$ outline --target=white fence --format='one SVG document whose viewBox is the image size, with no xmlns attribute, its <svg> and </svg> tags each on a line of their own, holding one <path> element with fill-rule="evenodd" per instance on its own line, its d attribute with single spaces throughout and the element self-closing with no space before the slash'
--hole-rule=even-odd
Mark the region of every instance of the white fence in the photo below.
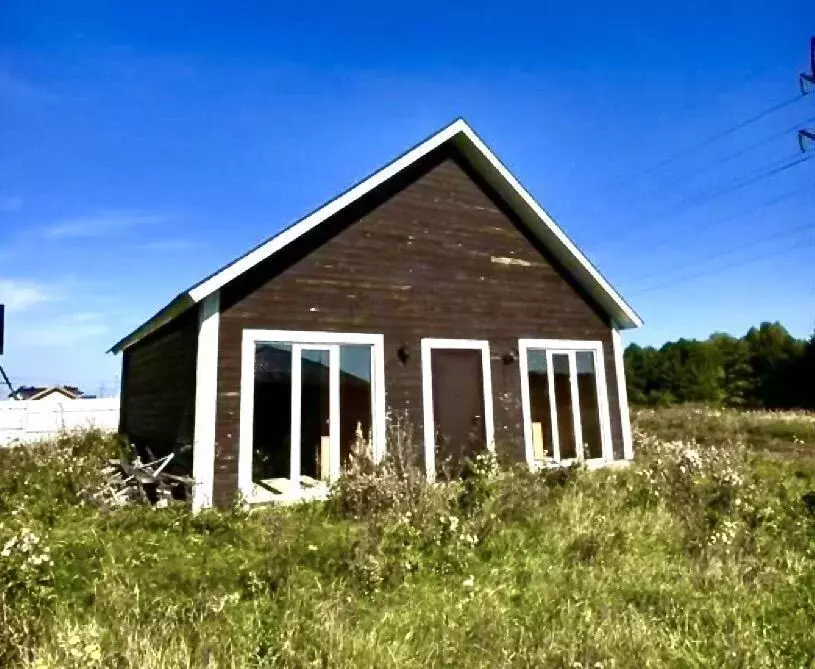
<svg viewBox="0 0 815 669">
<path fill-rule="evenodd" d="M 30 442 L 48 438 L 64 430 L 91 427 L 114 431 L 118 428 L 120 404 L 119 398 L 100 399 L 30 400 L 10 400 L 0 401 L 0 447 L 17 442 Z"/>
</svg>

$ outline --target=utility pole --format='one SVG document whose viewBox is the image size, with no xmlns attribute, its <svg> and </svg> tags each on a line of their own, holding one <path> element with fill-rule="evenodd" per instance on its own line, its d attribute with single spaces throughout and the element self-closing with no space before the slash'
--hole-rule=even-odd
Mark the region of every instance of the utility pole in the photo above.
<svg viewBox="0 0 815 669">
<path fill-rule="evenodd" d="M 806 95 L 810 88 L 815 88 L 815 35 L 810 40 L 810 71 L 806 73 L 801 73 L 799 77 L 799 84 L 801 89 L 802 95 Z M 815 142 L 815 129 L 800 129 L 798 132 L 798 141 L 801 152 L 806 152 L 808 142 Z"/>
<path fill-rule="evenodd" d="M 4 322 L 5 309 L 4 305 L 0 303 L 0 356 L 2 356 L 4 351 L 4 328 L 5 320 Z M 3 381 L 9 387 L 9 398 L 14 400 L 16 393 L 2 365 L 0 365 L 0 375 Z"/>
</svg>

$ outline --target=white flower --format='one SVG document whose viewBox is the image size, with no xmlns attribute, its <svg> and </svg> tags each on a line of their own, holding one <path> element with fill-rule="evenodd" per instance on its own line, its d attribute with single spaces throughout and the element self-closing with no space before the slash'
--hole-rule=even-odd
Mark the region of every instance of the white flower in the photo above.
<svg viewBox="0 0 815 669">
<path fill-rule="evenodd" d="M 6 542 L 1 553 L 3 557 L 8 557 L 13 549 L 17 542 L 17 536 L 15 535 L 10 539 Z"/>
<path fill-rule="evenodd" d="M 313 544 L 309 544 L 307 548 L 308 550 L 313 552 L 318 550 L 318 548 L 317 546 Z"/>
<path fill-rule="evenodd" d="M 461 583 L 465 588 L 470 588 L 474 587 L 475 582 L 474 581 L 474 577 L 475 576 L 471 575 Z"/>
</svg>

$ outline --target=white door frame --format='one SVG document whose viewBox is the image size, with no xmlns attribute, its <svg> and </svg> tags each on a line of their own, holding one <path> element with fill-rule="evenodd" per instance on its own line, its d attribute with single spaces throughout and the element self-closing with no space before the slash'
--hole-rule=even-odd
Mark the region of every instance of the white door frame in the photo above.
<svg viewBox="0 0 815 669">
<path fill-rule="evenodd" d="M 330 480 L 335 480 L 340 474 L 340 422 L 339 388 L 340 384 L 340 345 L 368 345 L 372 347 L 371 364 L 371 396 L 373 457 L 376 462 L 384 456 L 386 445 L 385 377 L 384 372 L 384 334 L 245 329 L 242 333 L 239 440 L 238 489 L 246 502 L 272 501 L 281 498 L 258 486 L 252 481 L 255 351 L 257 343 L 291 344 L 292 350 L 291 442 L 290 470 L 291 494 L 286 497 L 296 499 L 300 497 L 300 442 L 302 350 L 325 350 L 329 352 L 330 425 L 329 430 L 331 449 L 330 468 Z"/>
<path fill-rule="evenodd" d="M 326 351 L 329 356 L 329 441 L 330 447 L 329 464 L 330 468 L 329 481 L 333 483 L 340 475 L 340 406 L 339 395 L 340 389 L 339 344 L 293 344 L 291 352 L 292 357 L 291 390 L 291 433 L 290 476 L 292 496 L 299 497 L 300 491 L 302 420 L 302 363 L 304 351 Z"/>
<path fill-rule="evenodd" d="M 586 460 L 587 463 L 596 464 L 613 460 L 613 450 L 611 436 L 609 406 L 602 341 L 538 339 L 519 339 L 519 354 L 521 381 L 521 398 L 526 459 L 530 467 L 542 466 L 548 463 L 565 465 L 571 463 L 575 459 L 560 459 L 560 451 L 557 409 L 554 394 L 554 380 L 552 356 L 557 354 L 566 355 L 568 359 L 573 426 L 577 459 L 583 461 L 582 425 L 577 384 L 576 353 L 582 351 L 593 353 L 602 448 L 602 457 Z M 529 349 L 545 351 L 549 392 L 551 436 L 553 447 L 552 459 L 545 462 L 535 461 L 531 418 L 528 360 Z"/>
<path fill-rule="evenodd" d="M 489 451 L 494 451 L 494 421 L 490 358 L 488 340 L 422 338 L 421 345 L 423 403 L 423 422 L 426 474 L 429 481 L 435 480 L 435 459 L 436 437 L 433 403 L 432 365 L 431 358 L 433 349 L 476 350 L 481 352 L 484 407 L 484 419 L 486 446 Z"/>
</svg>

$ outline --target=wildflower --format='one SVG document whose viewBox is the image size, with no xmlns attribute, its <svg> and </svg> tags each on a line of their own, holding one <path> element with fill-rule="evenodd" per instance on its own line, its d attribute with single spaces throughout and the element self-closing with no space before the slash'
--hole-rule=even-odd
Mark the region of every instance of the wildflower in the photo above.
<svg viewBox="0 0 815 669">
<path fill-rule="evenodd" d="M 309 544 L 307 548 L 307 550 L 311 551 L 313 552 L 318 550 L 318 548 L 317 546 L 313 544 Z"/>
<path fill-rule="evenodd" d="M 13 549 L 17 542 L 17 536 L 15 535 L 10 539 L 6 542 L 0 555 L 4 557 L 8 557 Z"/>
<path fill-rule="evenodd" d="M 469 577 L 465 579 L 462 583 L 463 586 L 467 588 L 473 588 L 475 583 L 474 581 L 474 577 L 475 576 L 471 575 Z"/>
</svg>

